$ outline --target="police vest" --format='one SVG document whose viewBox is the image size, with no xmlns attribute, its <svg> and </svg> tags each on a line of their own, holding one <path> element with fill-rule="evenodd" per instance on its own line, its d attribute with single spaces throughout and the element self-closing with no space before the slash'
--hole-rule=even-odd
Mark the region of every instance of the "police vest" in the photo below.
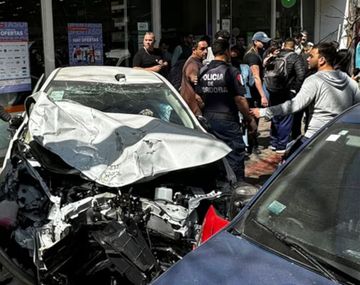
<svg viewBox="0 0 360 285">
<path fill-rule="evenodd" d="M 230 66 L 224 63 L 212 68 L 208 66 L 205 66 L 200 69 L 198 84 L 199 91 L 203 96 L 205 107 L 204 111 L 207 112 L 233 113 L 237 111 L 234 101 L 234 94 L 231 94 L 233 89 L 232 86 L 228 86 L 228 82 L 226 80 L 226 74 Z"/>
</svg>

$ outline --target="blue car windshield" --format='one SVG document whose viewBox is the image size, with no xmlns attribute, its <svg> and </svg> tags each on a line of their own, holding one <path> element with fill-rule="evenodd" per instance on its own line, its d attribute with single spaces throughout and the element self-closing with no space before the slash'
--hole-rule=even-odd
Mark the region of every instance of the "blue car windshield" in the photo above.
<svg viewBox="0 0 360 285">
<path fill-rule="evenodd" d="M 273 240 L 274 233 L 279 233 L 284 237 L 289 238 L 315 256 L 336 268 L 340 269 L 359 281 L 360 257 L 360 125 L 338 123 L 333 125 L 307 146 L 282 172 L 270 185 L 252 207 L 248 216 L 241 224 L 245 223 L 244 231 L 245 235 L 285 255 L 289 255 L 288 251 Z"/>
<path fill-rule="evenodd" d="M 45 91 L 48 95 L 49 99 L 55 102 L 62 101 L 72 101 L 98 110 L 104 112 L 114 113 L 137 114 L 155 117 L 168 122 L 184 126 L 192 129 L 197 128 L 193 120 L 184 106 L 172 91 L 165 83 L 129 84 L 113 84 L 97 82 L 69 81 L 53 80 L 49 85 Z"/>
</svg>

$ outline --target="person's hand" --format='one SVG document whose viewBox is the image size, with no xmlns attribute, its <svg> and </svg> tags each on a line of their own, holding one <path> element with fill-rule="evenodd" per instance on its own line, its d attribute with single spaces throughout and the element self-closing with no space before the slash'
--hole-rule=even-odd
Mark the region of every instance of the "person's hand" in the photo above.
<svg viewBox="0 0 360 285">
<path fill-rule="evenodd" d="M 259 108 L 250 108 L 250 114 L 255 117 L 258 118 L 260 118 L 260 112 Z"/>
<path fill-rule="evenodd" d="M 163 67 L 166 67 L 168 66 L 168 62 L 166 61 L 161 60 L 159 63 L 163 69 Z"/>
<path fill-rule="evenodd" d="M 156 65 L 152 67 L 152 71 L 157 72 L 159 72 L 161 70 L 162 66 L 163 65 L 158 64 L 160 65 Z"/>
<path fill-rule="evenodd" d="M 250 135 L 254 135 L 257 131 L 257 125 L 255 120 L 252 116 L 250 120 L 250 121 L 247 122 L 247 127 L 249 136 Z"/>
<path fill-rule="evenodd" d="M 190 75 L 190 81 L 195 85 L 197 85 L 198 81 L 198 77 L 197 74 L 194 74 Z"/>
<path fill-rule="evenodd" d="M 160 68 L 166 67 L 168 64 L 168 62 L 161 59 L 160 60 L 156 60 L 156 61 L 160 66 Z"/>
<path fill-rule="evenodd" d="M 264 96 L 262 96 L 261 99 L 261 104 L 263 107 L 267 107 L 268 105 L 268 101 L 266 97 Z"/>
</svg>

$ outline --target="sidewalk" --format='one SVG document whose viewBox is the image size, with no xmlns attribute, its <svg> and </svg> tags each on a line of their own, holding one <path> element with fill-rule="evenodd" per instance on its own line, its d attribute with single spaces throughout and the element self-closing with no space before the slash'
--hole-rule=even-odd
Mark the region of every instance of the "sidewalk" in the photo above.
<svg viewBox="0 0 360 285">
<path fill-rule="evenodd" d="M 270 122 L 266 122 L 264 119 L 260 119 L 258 130 L 260 134 L 258 139 L 259 143 L 260 154 L 251 154 L 248 160 L 245 161 L 245 176 L 247 182 L 256 186 L 261 186 L 272 174 L 276 169 L 282 157 L 282 154 L 278 154 L 268 148 L 269 142 Z"/>
</svg>

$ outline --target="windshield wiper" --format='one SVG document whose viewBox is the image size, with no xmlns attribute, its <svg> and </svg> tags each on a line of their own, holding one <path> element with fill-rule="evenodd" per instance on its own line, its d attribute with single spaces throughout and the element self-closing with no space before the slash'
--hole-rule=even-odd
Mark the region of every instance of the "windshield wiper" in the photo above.
<svg viewBox="0 0 360 285">
<path fill-rule="evenodd" d="M 274 235 L 276 239 L 277 239 L 294 251 L 296 252 L 302 257 L 306 260 L 325 276 L 331 280 L 335 282 L 340 283 L 340 282 L 335 276 L 335 275 L 326 268 L 318 261 L 314 255 L 305 248 L 299 244 L 289 239 L 289 238 L 286 234 L 276 231 L 264 224 L 254 219 L 253 220 L 254 222 Z"/>
</svg>

